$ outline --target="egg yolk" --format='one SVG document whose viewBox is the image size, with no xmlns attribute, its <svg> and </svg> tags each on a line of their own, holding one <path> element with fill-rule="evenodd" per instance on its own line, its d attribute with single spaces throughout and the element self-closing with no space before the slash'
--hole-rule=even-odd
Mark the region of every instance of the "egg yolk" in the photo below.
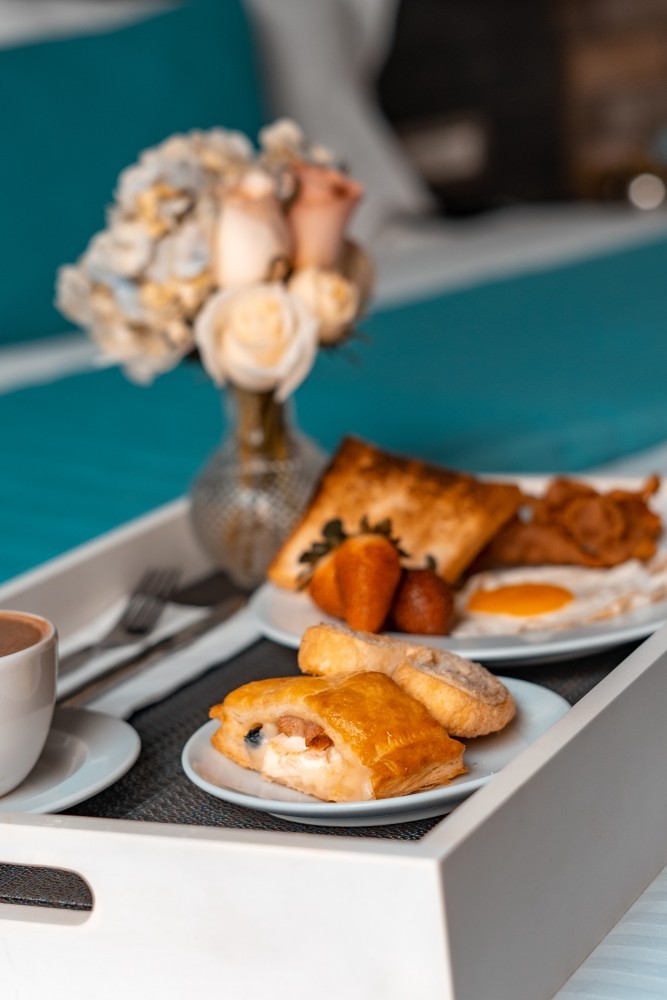
<svg viewBox="0 0 667 1000">
<path fill-rule="evenodd" d="M 474 592 L 467 603 L 467 610 L 475 612 L 510 615 L 521 617 L 548 613 L 558 610 L 573 599 L 573 594 L 565 588 L 556 585 L 537 583 L 520 583 L 522 584 L 500 586 L 494 589 L 481 589 Z"/>
</svg>

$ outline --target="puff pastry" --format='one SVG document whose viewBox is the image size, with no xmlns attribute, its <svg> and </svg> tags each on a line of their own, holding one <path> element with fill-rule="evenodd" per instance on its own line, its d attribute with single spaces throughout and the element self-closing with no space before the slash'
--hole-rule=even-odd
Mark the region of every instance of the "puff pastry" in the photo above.
<svg viewBox="0 0 667 1000">
<path fill-rule="evenodd" d="M 302 638 L 298 656 L 299 668 L 306 674 L 329 677 L 340 676 L 359 671 L 376 671 L 390 676 L 402 690 L 423 703 L 433 717 L 454 737 L 471 738 L 500 730 L 511 721 L 517 711 L 514 698 L 501 681 L 482 666 L 448 651 L 438 650 L 416 643 L 381 635 L 354 631 L 342 625 L 321 624 L 307 629 Z"/>
<path fill-rule="evenodd" d="M 267 571 L 268 578 L 279 587 L 297 590 L 304 567 L 299 559 L 320 537 L 324 524 L 338 517 L 349 534 L 358 531 L 361 518 L 365 516 L 373 523 L 390 518 L 393 532 L 413 563 L 421 566 L 429 555 L 435 560 L 438 574 L 449 582 L 455 582 L 485 545 L 516 512 L 522 500 L 521 490 L 514 484 L 482 481 L 470 475 L 452 471 L 415 459 L 394 455 L 359 439 L 349 437 L 344 439 L 323 476 L 307 510 L 278 551 Z"/>
<path fill-rule="evenodd" d="M 388 677 L 380 673 L 364 672 L 341 677 L 323 678 L 301 676 L 254 681 L 235 690 L 209 712 L 221 724 L 212 737 L 212 746 L 240 765 L 258 771 L 264 777 L 331 802 L 363 801 L 404 795 L 440 786 L 466 771 L 462 758 L 464 745 L 450 738 L 419 701 L 408 696 Z"/>
</svg>

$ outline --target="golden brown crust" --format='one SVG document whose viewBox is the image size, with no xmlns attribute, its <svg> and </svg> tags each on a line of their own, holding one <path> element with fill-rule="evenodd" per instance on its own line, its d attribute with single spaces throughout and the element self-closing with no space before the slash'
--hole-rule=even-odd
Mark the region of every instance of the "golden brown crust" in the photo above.
<svg viewBox="0 0 667 1000">
<path fill-rule="evenodd" d="M 421 565 L 429 554 L 435 559 L 438 573 L 449 582 L 455 582 L 481 549 L 517 510 L 521 501 L 521 491 L 513 484 L 483 482 L 470 475 L 454 472 L 414 459 L 394 455 L 355 438 L 344 439 L 323 476 L 306 512 L 284 543 L 269 567 L 268 576 L 275 585 L 296 590 L 302 568 L 298 558 L 320 537 L 323 526 L 333 518 L 341 518 L 347 533 L 355 533 L 363 516 L 376 523 L 388 518 L 411 562 Z"/>
<path fill-rule="evenodd" d="M 501 730 L 512 720 L 516 711 L 516 705 L 510 692 L 503 686 L 504 695 L 494 705 L 448 682 L 448 677 L 429 673 L 423 667 L 407 662 L 397 668 L 392 678 L 404 691 L 423 703 L 435 719 L 451 734 L 461 738 L 473 738 Z M 483 670 L 477 663 L 472 665 Z"/>
<path fill-rule="evenodd" d="M 355 631 L 342 624 L 323 624 L 306 628 L 302 637 L 298 655 L 298 666 L 303 673 L 323 677 L 340 676 L 361 671 L 377 671 L 391 676 L 397 667 L 413 654 L 418 658 L 421 654 L 435 658 L 435 652 L 419 644 L 381 634 Z"/>
<path fill-rule="evenodd" d="M 259 769 L 243 737 L 256 726 L 276 724 L 281 715 L 292 715 L 321 727 L 350 768 L 363 769 L 369 779 L 368 798 L 382 798 L 411 793 L 444 784 L 465 770 L 462 760 L 463 745 L 449 737 L 421 703 L 406 695 L 390 678 L 378 673 L 364 672 L 337 678 L 291 677 L 253 682 L 232 692 L 223 703 L 212 707 L 210 715 L 222 723 L 211 740 L 215 747 L 242 766 Z"/>
<path fill-rule="evenodd" d="M 321 624 L 307 629 L 302 639 L 298 657 L 299 668 L 305 673 L 322 677 L 336 677 L 363 670 L 387 674 L 407 693 L 422 703 L 449 734 L 457 737 L 470 738 L 501 730 L 514 716 L 516 708 L 512 695 L 497 677 L 480 665 L 450 652 L 387 636 L 356 632 L 342 625 Z"/>
</svg>

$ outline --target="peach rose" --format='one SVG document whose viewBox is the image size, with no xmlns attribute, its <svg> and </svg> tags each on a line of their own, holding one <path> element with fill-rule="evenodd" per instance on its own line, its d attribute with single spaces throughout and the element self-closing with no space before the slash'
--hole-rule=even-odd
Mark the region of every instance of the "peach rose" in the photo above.
<svg viewBox="0 0 667 1000">
<path fill-rule="evenodd" d="M 298 186 L 296 195 L 288 210 L 288 219 L 294 242 L 294 266 L 298 269 L 313 267 L 329 269 L 336 267 L 341 253 L 346 225 L 353 211 L 363 194 L 363 189 L 359 183 L 332 167 L 301 162 L 295 165 L 294 170 Z"/>
</svg>

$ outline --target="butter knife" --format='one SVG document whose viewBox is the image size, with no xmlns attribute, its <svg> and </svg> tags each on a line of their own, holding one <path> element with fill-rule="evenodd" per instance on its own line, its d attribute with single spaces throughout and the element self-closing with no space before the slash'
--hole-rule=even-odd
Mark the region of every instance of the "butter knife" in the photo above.
<svg viewBox="0 0 667 1000">
<path fill-rule="evenodd" d="M 229 618 L 243 607 L 247 602 L 247 597 L 236 595 L 222 601 L 203 617 L 175 634 L 165 637 L 149 647 L 106 668 L 92 680 L 82 681 L 80 685 L 71 688 L 66 696 L 58 700 L 59 706 L 72 707 L 84 704 L 137 674 L 161 659 L 187 646 Z"/>
</svg>

